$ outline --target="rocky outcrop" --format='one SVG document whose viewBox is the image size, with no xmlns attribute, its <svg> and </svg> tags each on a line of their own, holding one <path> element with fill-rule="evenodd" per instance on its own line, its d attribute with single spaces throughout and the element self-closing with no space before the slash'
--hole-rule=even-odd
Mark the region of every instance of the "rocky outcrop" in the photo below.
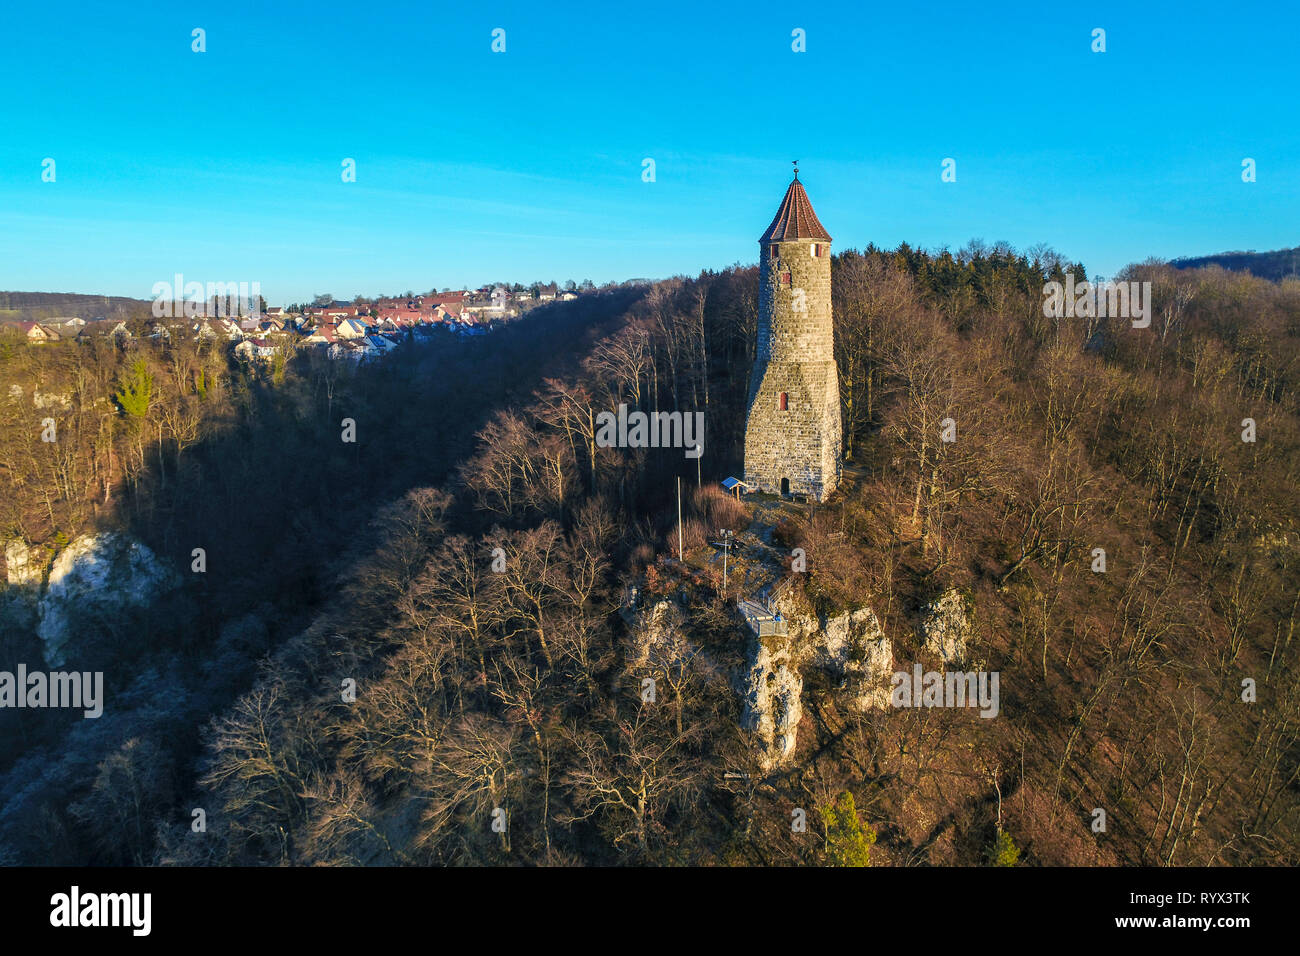
<svg viewBox="0 0 1300 956">
<path fill-rule="evenodd" d="M 109 618 L 129 608 L 143 607 L 179 584 L 179 575 L 163 564 L 148 547 L 126 535 L 115 533 L 99 533 L 80 536 L 72 541 L 54 560 L 44 594 L 39 601 L 37 633 L 43 642 L 46 662 L 51 667 L 62 666 L 78 620 L 87 615 Z"/>
<path fill-rule="evenodd" d="M 892 645 L 871 608 L 862 608 L 826 620 L 822 627 L 822 638 L 817 645 L 816 663 L 841 676 L 843 686 L 849 693 L 855 707 L 861 711 L 889 706 L 889 688 L 893 665 Z"/>
<path fill-rule="evenodd" d="M 22 538 L 13 538 L 5 544 L 6 581 L 12 587 L 24 587 L 39 586 L 43 571 L 39 557 Z"/>
<path fill-rule="evenodd" d="M 802 717 L 801 699 L 803 680 L 794 648 L 786 638 L 761 638 L 753 637 L 748 670 L 743 674 L 741 691 L 743 700 L 742 727 L 758 736 L 760 744 L 760 763 L 765 771 L 775 768 L 792 756 L 795 747 L 797 727 Z"/>
<path fill-rule="evenodd" d="M 888 707 L 893 661 L 893 646 L 871 608 L 863 608 L 820 619 L 798 608 L 790 597 L 776 601 L 788 631 L 785 635 L 759 637 L 750 630 L 745 667 L 738 682 L 743 704 L 742 725 L 758 738 L 760 767 L 768 772 L 788 762 L 794 752 L 802 709 L 803 668 L 813 667 L 826 671 L 836 679 L 850 706 L 861 711 Z"/>
<path fill-rule="evenodd" d="M 633 669 L 645 666 L 674 642 L 680 630 L 682 616 L 679 606 L 671 600 L 662 599 L 645 607 L 637 607 L 637 599 L 635 594 L 625 608 L 624 616 L 628 624 L 628 632 L 631 642 L 628 654 L 628 666 Z"/>
<path fill-rule="evenodd" d="M 35 387 L 32 392 L 32 405 L 39 410 L 51 408 L 66 410 L 72 407 L 74 397 L 69 393 L 44 393 Z M 10 402 L 20 402 L 24 397 L 25 393 L 23 387 L 17 384 L 11 384 L 7 394 Z"/>
<path fill-rule="evenodd" d="M 44 393 L 34 389 L 32 397 L 34 407 L 38 409 L 58 408 L 65 410 L 72 407 L 72 396 L 64 393 Z"/>
<path fill-rule="evenodd" d="M 950 588 L 923 610 L 920 627 L 924 650 L 941 658 L 945 666 L 966 660 L 972 625 L 972 608 L 970 598 L 961 591 Z"/>
</svg>

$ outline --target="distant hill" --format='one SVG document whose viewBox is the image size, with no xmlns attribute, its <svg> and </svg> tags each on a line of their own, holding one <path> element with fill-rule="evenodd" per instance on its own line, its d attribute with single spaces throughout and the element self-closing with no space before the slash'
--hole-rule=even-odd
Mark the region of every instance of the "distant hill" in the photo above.
<svg viewBox="0 0 1300 956">
<path fill-rule="evenodd" d="M 1300 247 L 1266 252 L 1242 251 L 1226 252 L 1208 256 L 1175 259 L 1170 264 L 1181 269 L 1198 268 L 1211 265 L 1218 265 L 1228 270 L 1249 272 L 1258 277 L 1276 281 L 1289 277 L 1300 277 Z"/>
<path fill-rule="evenodd" d="M 152 305 L 149 301 L 125 297 L 61 293 L 27 292 L 0 292 L 0 322 L 39 321 L 59 317 L 79 317 L 87 321 L 102 320 L 119 320 L 149 314 Z"/>
</svg>

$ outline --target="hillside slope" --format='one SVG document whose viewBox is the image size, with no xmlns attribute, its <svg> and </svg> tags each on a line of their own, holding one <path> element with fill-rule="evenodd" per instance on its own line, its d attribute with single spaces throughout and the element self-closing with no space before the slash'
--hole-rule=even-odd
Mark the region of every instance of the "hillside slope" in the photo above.
<svg viewBox="0 0 1300 956">
<path fill-rule="evenodd" d="M 846 485 L 827 506 L 786 505 L 756 525 L 768 501 L 735 502 L 707 486 L 736 469 L 754 321 L 755 269 L 663 282 L 589 350 L 581 368 L 493 416 L 454 480 L 418 493 L 384 514 L 385 544 L 356 566 L 357 582 L 268 662 L 258 682 L 206 732 L 194 798 L 215 825 L 201 843 L 181 824 L 162 829 L 159 859 L 192 863 L 630 864 L 823 863 L 869 856 L 877 864 L 1294 864 L 1300 857 L 1300 695 L 1297 674 L 1300 295 L 1251 277 L 1138 267 L 1158 296 L 1150 330 L 1107 319 L 1057 323 L 1042 317 L 1041 286 L 1065 267 L 1003 251 L 958 258 L 903 249 L 842 254 L 834 262 L 837 348 L 851 461 Z M 790 611 L 828 635 L 840 620 L 878 623 L 893 668 L 942 668 L 955 636 L 933 640 L 932 609 L 961 607 L 965 623 L 950 664 L 1001 674 L 996 718 L 963 709 L 877 707 L 858 687 L 797 664 L 779 644 L 748 638 L 735 601 L 751 596 L 748 571 L 722 576 L 721 528 L 767 538 L 747 552 L 765 574 L 786 576 Z M 677 450 L 604 449 L 591 440 L 594 413 L 623 404 L 642 409 L 706 409 L 709 436 L 699 470 Z M 766 656 L 795 742 L 787 760 L 765 761 L 742 695 L 755 653 Z M 673 495 L 678 476 L 688 487 L 680 529 Z M 957 442 L 936 440 L 946 418 L 956 421 Z"/>
<path fill-rule="evenodd" d="M 1180 269 L 1198 269 L 1210 266 L 1218 266 L 1230 271 L 1248 272 L 1257 277 L 1272 281 L 1300 277 L 1300 247 L 1264 252 L 1227 252 L 1206 256 L 1175 259 L 1169 264 Z"/>
</svg>

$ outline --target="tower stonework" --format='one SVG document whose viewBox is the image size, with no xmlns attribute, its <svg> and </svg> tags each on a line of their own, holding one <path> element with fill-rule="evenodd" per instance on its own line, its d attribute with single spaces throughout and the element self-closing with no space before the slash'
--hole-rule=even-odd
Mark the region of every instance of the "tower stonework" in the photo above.
<svg viewBox="0 0 1300 956">
<path fill-rule="evenodd" d="M 753 488 L 767 492 L 805 495 L 820 502 L 832 493 L 841 478 L 842 435 L 837 371 L 833 350 L 830 237 L 818 220 L 796 171 L 774 220 L 760 239 L 760 282 L 756 353 L 750 381 L 744 452 L 744 481 Z"/>
</svg>

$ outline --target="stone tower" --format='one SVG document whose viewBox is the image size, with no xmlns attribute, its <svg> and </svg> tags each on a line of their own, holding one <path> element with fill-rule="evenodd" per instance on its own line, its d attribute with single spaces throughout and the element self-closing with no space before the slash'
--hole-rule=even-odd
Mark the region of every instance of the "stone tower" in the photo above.
<svg viewBox="0 0 1300 956">
<path fill-rule="evenodd" d="M 751 374 L 744 451 L 744 481 L 757 490 L 786 494 L 800 494 L 821 502 L 835 489 L 840 479 L 842 439 L 838 379 L 833 350 L 830 238 L 814 211 L 796 172 L 771 224 L 760 238 L 760 282 L 756 356 Z"/>
</svg>

